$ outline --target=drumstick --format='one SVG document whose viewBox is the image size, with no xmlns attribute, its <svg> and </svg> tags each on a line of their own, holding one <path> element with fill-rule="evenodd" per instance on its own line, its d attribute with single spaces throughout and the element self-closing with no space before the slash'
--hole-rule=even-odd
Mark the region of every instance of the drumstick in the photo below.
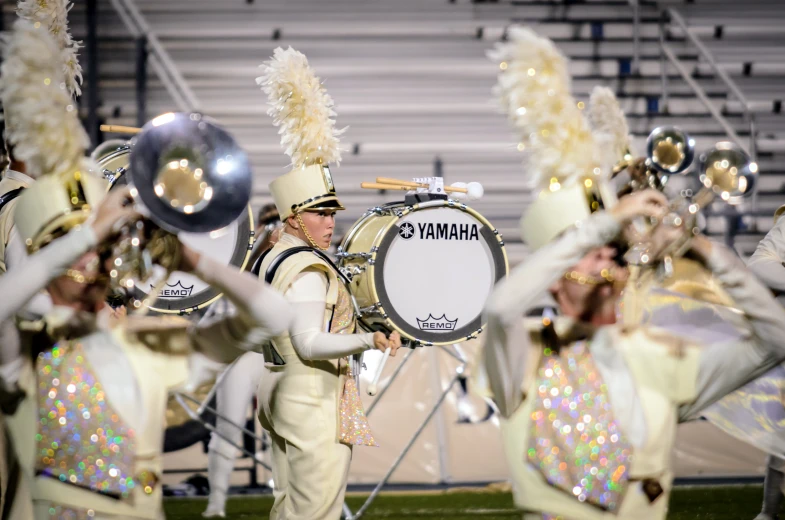
<svg viewBox="0 0 785 520">
<path fill-rule="evenodd" d="M 414 182 L 382 177 L 377 177 L 376 182 L 383 184 L 390 184 L 410 187 L 415 188 L 426 188 L 430 187 L 426 184 Z M 468 193 L 468 189 L 450 186 L 445 186 L 444 188 L 446 192 L 451 192 Z"/>
<path fill-rule="evenodd" d="M 410 191 L 417 188 L 428 188 L 428 185 L 421 185 L 414 183 L 410 183 L 414 186 L 374 183 L 363 182 L 360 187 L 366 189 L 389 190 L 395 190 Z M 445 192 L 455 192 L 466 193 L 469 191 L 464 188 L 444 187 Z"/>
<path fill-rule="evenodd" d="M 128 134 L 136 134 L 141 133 L 142 129 L 141 128 L 133 127 L 118 125 L 100 125 L 100 130 L 103 132 L 113 133 Z"/>
<path fill-rule="evenodd" d="M 378 368 L 374 378 L 372 382 L 367 389 L 368 395 L 375 396 L 378 390 L 377 386 L 383 370 L 386 363 L 391 353 L 391 350 L 388 346 L 385 351 L 381 362 Z"/>
</svg>

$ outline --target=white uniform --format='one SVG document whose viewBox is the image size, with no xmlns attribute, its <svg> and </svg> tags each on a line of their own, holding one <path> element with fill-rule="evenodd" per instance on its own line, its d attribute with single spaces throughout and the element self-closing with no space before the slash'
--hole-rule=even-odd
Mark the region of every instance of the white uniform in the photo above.
<svg viewBox="0 0 785 520">
<path fill-rule="evenodd" d="M 156 484 L 162 469 L 163 432 L 168 391 L 186 383 L 190 365 L 197 356 L 206 356 L 226 363 L 259 344 L 287 325 L 291 313 L 283 298 L 252 277 L 203 256 L 194 274 L 221 289 L 237 308 L 237 315 L 191 328 L 180 319 L 136 318 L 110 326 L 105 314 L 79 314 L 68 308 L 54 307 L 36 330 L 17 329 L 12 315 L 96 242 L 91 229 L 84 227 L 57 240 L 28 259 L 15 277 L 0 277 L 0 340 L 15 347 L 19 355 L 13 362 L 2 367 L 2 378 L 17 382 L 26 394 L 7 421 L 21 469 L 11 517 L 16 520 L 63 518 L 128 519 L 162 519 L 160 486 Z M 56 342 L 49 337 L 66 338 Z"/>
<path fill-rule="evenodd" d="M 300 253 L 285 261 L 276 273 L 272 286 L 284 293 L 296 316 L 288 332 L 273 339 L 274 349 L 285 364 L 275 365 L 265 352 L 266 363 L 259 390 L 259 415 L 263 426 L 270 432 L 273 442 L 273 470 L 275 503 L 271 512 L 271 520 L 336 520 L 340 518 L 351 457 L 351 447 L 339 442 L 339 401 L 343 378 L 340 359 L 373 348 L 373 334 L 354 334 L 354 314 L 345 288 L 337 282 L 332 268 L 310 253 Z M 263 276 L 269 264 L 281 252 L 289 248 L 307 245 L 293 235 L 283 234 L 263 263 L 260 272 Z"/>
<path fill-rule="evenodd" d="M 504 418 L 502 427 L 505 449 L 512 474 L 515 503 L 533 519 L 598 520 L 633 518 L 640 520 L 664 520 L 672 481 L 670 457 L 678 421 L 693 417 L 717 400 L 785 359 L 785 312 L 732 253 L 715 244 L 708 266 L 746 316 L 754 335 L 731 342 L 699 347 L 650 326 L 626 330 L 620 325 L 593 328 L 558 317 L 553 324 L 561 347 L 553 349 L 547 328 L 524 326 L 520 319 L 542 295 L 589 251 L 608 242 L 619 233 L 619 225 L 609 214 L 598 213 L 539 250 L 498 285 L 487 306 L 488 327 L 483 357 L 492 396 Z M 575 387 L 559 383 L 566 377 L 574 377 Z"/>
<path fill-rule="evenodd" d="M 216 429 L 219 434 L 213 433 L 209 444 L 208 463 L 208 473 L 210 488 L 208 511 L 224 511 L 230 479 L 238 451 L 234 445 L 242 445 L 243 433 L 235 425 L 244 425 L 252 399 L 256 394 L 264 369 L 264 358 L 261 353 L 249 352 L 244 354 L 231 365 L 223 376 L 216 391 L 216 409 L 220 416 L 216 420 Z M 229 439 L 235 444 L 233 445 L 225 439 Z"/>
</svg>

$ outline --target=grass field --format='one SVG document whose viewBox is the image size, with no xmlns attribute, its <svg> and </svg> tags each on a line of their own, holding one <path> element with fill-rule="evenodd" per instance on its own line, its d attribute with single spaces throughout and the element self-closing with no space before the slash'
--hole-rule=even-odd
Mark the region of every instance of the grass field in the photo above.
<svg viewBox="0 0 785 520">
<path fill-rule="evenodd" d="M 416 495 L 396 494 L 382 495 L 375 500 L 363 518 L 376 519 L 429 520 L 446 519 L 465 520 L 476 518 L 487 520 L 519 518 L 514 509 L 511 496 L 507 493 L 449 491 Z M 762 488 L 758 484 L 749 486 L 677 488 L 672 495 L 669 520 L 752 520 L 760 510 Z M 227 520 L 266 519 L 273 500 L 268 496 L 231 498 L 227 506 Z M 164 503 L 168 520 L 192 520 L 200 518 L 207 501 L 199 499 L 169 499 Z M 348 497 L 348 503 L 354 512 L 366 500 L 364 495 Z"/>
</svg>

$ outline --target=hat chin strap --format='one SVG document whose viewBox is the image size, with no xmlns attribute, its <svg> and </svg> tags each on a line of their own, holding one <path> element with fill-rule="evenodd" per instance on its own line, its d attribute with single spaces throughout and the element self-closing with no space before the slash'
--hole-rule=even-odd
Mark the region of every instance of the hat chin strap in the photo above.
<svg viewBox="0 0 785 520">
<path fill-rule="evenodd" d="M 298 212 L 294 215 L 301 227 L 311 247 L 324 251 L 328 251 L 328 248 L 325 248 L 318 245 L 316 243 L 310 234 L 306 226 L 301 218 L 300 213 Z"/>
</svg>

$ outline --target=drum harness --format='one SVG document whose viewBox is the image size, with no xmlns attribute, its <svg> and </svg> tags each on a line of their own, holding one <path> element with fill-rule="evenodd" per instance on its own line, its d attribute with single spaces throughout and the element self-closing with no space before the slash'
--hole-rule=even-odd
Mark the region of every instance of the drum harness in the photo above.
<svg viewBox="0 0 785 520">
<path fill-rule="evenodd" d="M 308 252 L 312 253 L 323 260 L 335 270 L 341 280 L 348 285 L 350 282 L 343 272 L 339 269 L 328 255 L 324 252 L 309 246 L 296 246 L 282 252 L 272 260 L 265 273 L 264 278 L 265 283 L 271 284 L 277 271 L 284 262 L 290 257 L 300 253 Z M 285 365 L 285 362 L 275 349 L 271 341 L 267 341 L 262 347 L 263 354 L 266 360 L 272 364 L 280 366 Z M 272 249 L 272 247 L 263 253 L 256 261 L 251 269 L 251 273 L 258 276 L 263 262 Z M 330 316 L 330 324 L 332 323 L 333 315 Z M 355 371 L 355 375 L 359 375 L 359 371 Z"/>
</svg>

